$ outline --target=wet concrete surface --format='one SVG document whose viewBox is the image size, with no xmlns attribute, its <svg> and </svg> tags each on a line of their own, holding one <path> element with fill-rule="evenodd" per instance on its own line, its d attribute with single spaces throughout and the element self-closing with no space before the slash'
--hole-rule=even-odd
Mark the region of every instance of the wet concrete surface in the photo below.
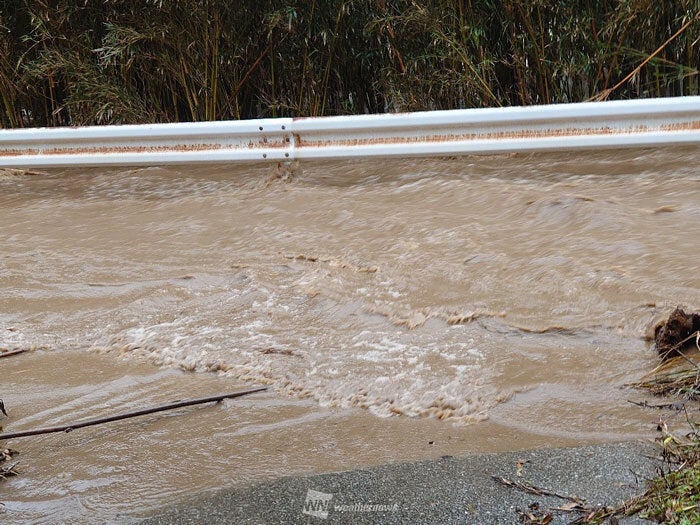
<svg viewBox="0 0 700 525">
<path fill-rule="evenodd" d="M 266 483 L 235 487 L 187 500 L 156 512 L 142 523 L 146 525 L 179 524 L 270 523 L 364 523 L 415 524 L 450 523 L 479 524 L 499 524 L 520 523 L 517 510 L 526 511 L 533 502 L 539 504 L 538 514 L 553 513 L 552 524 L 571 523 L 581 513 L 552 510 L 566 505 L 569 501 L 556 497 L 534 495 L 497 483 L 493 476 L 526 483 L 565 496 L 583 498 L 588 507 L 618 505 L 627 499 L 644 491 L 645 480 L 653 476 L 656 460 L 652 459 L 657 452 L 651 444 L 639 442 L 622 443 L 570 448 L 549 449 L 443 458 L 438 460 L 387 465 L 369 469 L 301 477 L 287 477 Z M 637 517 L 620 518 L 620 524 L 649 523 Z M 330 502 L 326 517 L 321 506 L 311 507 L 317 501 Z"/>
</svg>

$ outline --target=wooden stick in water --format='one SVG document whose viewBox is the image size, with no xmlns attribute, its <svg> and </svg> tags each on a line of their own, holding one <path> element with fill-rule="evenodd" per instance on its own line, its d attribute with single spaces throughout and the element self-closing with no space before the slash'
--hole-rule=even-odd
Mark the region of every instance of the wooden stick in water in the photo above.
<svg viewBox="0 0 700 525">
<path fill-rule="evenodd" d="M 258 387 L 253 389 L 232 393 L 189 400 L 178 401 L 167 404 L 116 415 L 86 420 L 70 424 L 54 427 L 10 433 L 0 434 L 0 440 L 61 432 L 69 432 L 76 429 L 135 417 L 189 406 L 211 402 L 219 402 L 224 399 L 235 398 L 267 390 L 267 387 Z"/>
<path fill-rule="evenodd" d="M 21 349 L 17 350 L 4 352 L 0 352 L 0 358 L 3 358 L 21 354 L 27 352 L 27 349 Z"/>
</svg>

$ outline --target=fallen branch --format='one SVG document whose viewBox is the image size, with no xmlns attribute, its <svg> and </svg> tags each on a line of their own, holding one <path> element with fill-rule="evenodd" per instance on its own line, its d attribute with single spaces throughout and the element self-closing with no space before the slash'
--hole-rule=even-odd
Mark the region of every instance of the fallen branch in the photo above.
<svg viewBox="0 0 700 525">
<path fill-rule="evenodd" d="M 69 432 L 76 429 L 135 417 L 170 410 L 200 404 L 212 402 L 219 402 L 224 399 L 241 397 L 250 394 L 267 390 L 267 387 L 259 387 L 253 389 L 232 393 L 190 400 L 172 402 L 168 404 L 139 410 L 107 417 L 96 418 L 61 426 L 12 433 L 0 434 L 0 440 L 62 432 Z"/>
<path fill-rule="evenodd" d="M 560 494 L 540 488 L 534 486 L 527 483 L 510 480 L 499 476 L 491 476 L 495 481 L 506 486 L 516 488 L 524 492 L 540 496 L 549 496 L 558 498 L 573 502 L 582 505 L 586 502 L 580 498 Z"/>
<path fill-rule="evenodd" d="M 3 358 L 18 355 L 24 353 L 28 351 L 27 349 L 19 349 L 17 350 L 4 352 L 0 352 L 0 358 Z"/>
<path fill-rule="evenodd" d="M 679 411 L 685 409 L 686 403 L 682 401 L 675 402 L 671 403 L 657 404 L 649 404 L 646 400 L 641 402 L 631 400 L 627 400 L 630 403 L 643 408 L 662 409 L 671 409 Z"/>
</svg>

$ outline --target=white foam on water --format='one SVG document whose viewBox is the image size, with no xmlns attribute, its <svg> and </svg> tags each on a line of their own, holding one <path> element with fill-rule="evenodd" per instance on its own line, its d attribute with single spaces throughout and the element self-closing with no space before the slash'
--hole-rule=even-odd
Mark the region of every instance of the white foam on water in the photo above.
<svg viewBox="0 0 700 525">
<path fill-rule="evenodd" d="M 120 426 L 48 437 L 25 445 L 32 458 L 22 476 L 6 483 L 40 503 L 7 502 L 11 508 L 35 521 L 101 515 L 101 511 L 164 503 L 184 493 L 261 475 L 277 475 L 431 457 L 496 448 L 575 444 L 576 439 L 618 439 L 648 436 L 649 416 L 628 403 L 630 391 L 619 388 L 652 369 L 656 359 L 641 337 L 649 323 L 678 304 L 699 310 L 700 270 L 689 232 L 700 231 L 696 148 L 639 152 L 603 152 L 316 164 L 311 163 L 293 177 L 281 179 L 260 166 L 63 171 L 43 176 L 0 178 L 0 348 L 46 348 L 12 362 L 14 377 L 4 379 L 22 391 L 26 407 L 17 412 L 13 393 L 1 392 L 18 426 L 57 422 L 199 394 L 207 383 L 216 391 L 269 384 L 270 392 L 219 406 Z M 182 461 L 193 457 L 201 468 L 182 476 Z M 37 473 L 30 469 L 46 450 L 53 452 Z M 63 443 L 58 463 L 48 440 Z M 164 367 L 154 372 L 143 360 Z M 494 423 L 467 425 L 490 417 Z"/>
<path fill-rule="evenodd" d="M 3 260 L 3 273 L 12 279 L 8 292 L 14 313 L 3 321 L 20 331 L 12 334 L 0 325 L 1 344 L 23 345 L 41 342 L 101 350 L 195 372 L 216 372 L 250 383 L 272 385 L 279 394 L 313 399 L 323 406 L 363 408 L 383 416 L 398 414 L 464 420 L 479 419 L 528 382 L 519 375 L 519 362 L 527 363 L 534 375 L 549 356 L 533 342 L 548 338 L 584 357 L 591 341 L 611 351 L 600 367 L 616 366 L 615 332 L 630 337 L 671 300 L 692 306 L 699 303 L 697 275 L 676 240 L 678 215 L 648 212 L 669 200 L 678 209 L 695 210 L 695 175 L 667 169 L 668 154 L 653 154 L 648 163 L 632 155 L 622 163 L 615 152 L 594 157 L 531 156 L 396 162 L 380 167 L 371 163 L 313 165 L 290 180 L 274 180 L 260 170 L 233 176 L 230 168 L 188 170 L 167 169 L 86 174 L 81 178 L 24 178 L 2 210 L 11 252 Z M 638 363 L 643 349 L 638 340 L 633 352 Z M 691 228 L 698 214 L 684 214 Z M 696 155 L 682 151 L 681 157 L 689 161 Z"/>
</svg>

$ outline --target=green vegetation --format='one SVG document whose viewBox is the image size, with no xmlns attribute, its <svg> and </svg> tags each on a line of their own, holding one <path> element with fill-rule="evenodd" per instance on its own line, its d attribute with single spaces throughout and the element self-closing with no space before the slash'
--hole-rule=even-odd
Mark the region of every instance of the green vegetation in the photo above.
<svg viewBox="0 0 700 525">
<path fill-rule="evenodd" d="M 679 341 L 671 349 L 675 351 L 675 357 L 668 358 L 668 352 L 661 355 L 663 362 L 640 381 L 632 386 L 645 389 L 658 396 L 666 396 L 679 401 L 663 405 L 642 405 L 684 411 L 690 430 L 685 436 L 679 436 L 668 431 L 664 422 L 658 426 L 661 436 L 659 440 L 666 467 L 657 478 L 650 480 L 645 493 L 616 509 L 600 511 L 590 517 L 594 523 L 613 515 L 639 515 L 657 522 L 678 525 L 692 525 L 700 523 L 700 436 L 698 424 L 689 418 L 688 409 L 700 400 L 700 365 L 694 357 L 696 349 L 680 350 L 681 346 L 690 342 L 697 346 L 700 336 L 697 331 L 687 336 L 684 331 L 677 334 Z"/>
<path fill-rule="evenodd" d="M 628 98 L 700 94 L 698 79 L 700 25 L 697 0 L 594 0 L 551 2 L 540 0 L 394 0 L 288 0 L 284 2 L 269 0 L 58 0 L 0 0 L 0 125 L 6 127 L 213 120 L 275 116 L 365 113 L 580 101 L 595 97 Z"/>
<path fill-rule="evenodd" d="M 696 468 L 685 468 L 679 471 L 672 471 L 661 477 L 652 480 L 648 499 L 645 503 L 645 509 L 641 512 L 642 516 L 661 522 L 683 525 L 695 525 L 700 523 L 700 469 Z"/>
<path fill-rule="evenodd" d="M 700 366 L 695 357 L 699 351 L 700 331 L 694 331 L 697 313 L 686 313 L 677 308 L 655 331 L 655 343 L 662 359 L 662 363 L 633 386 L 647 390 L 656 396 L 665 396 L 679 400 L 663 407 L 684 411 L 691 431 L 684 436 L 678 436 L 669 432 L 665 424 L 660 424 L 662 454 L 668 467 L 660 476 L 650 481 L 646 493 L 626 505 L 624 509 L 627 513 L 638 512 L 641 516 L 663 523 L 688 525 L 700 523 L 700 436 L 698 424 L 689 418 L 688 406 L 694 406 L 700 398 Z"/>
<path fill-rule="evenodd" d="M 700 523 L 700 436 L 697 425 L 689 421 L 692 431 L 685 436 L 680 437 L 669 433 L 665 425 L 659 425 L 663 436 L 659 439 L 665 466 L 659 476 L 649 481 L 647 491 L 616 508 L 602 508 L 579 519 L 574 523 L 603 523 L 615 516 L 628 516 L 635 515 L 661 523 L 676 525 L 695 525 Z"/>
</svg>

